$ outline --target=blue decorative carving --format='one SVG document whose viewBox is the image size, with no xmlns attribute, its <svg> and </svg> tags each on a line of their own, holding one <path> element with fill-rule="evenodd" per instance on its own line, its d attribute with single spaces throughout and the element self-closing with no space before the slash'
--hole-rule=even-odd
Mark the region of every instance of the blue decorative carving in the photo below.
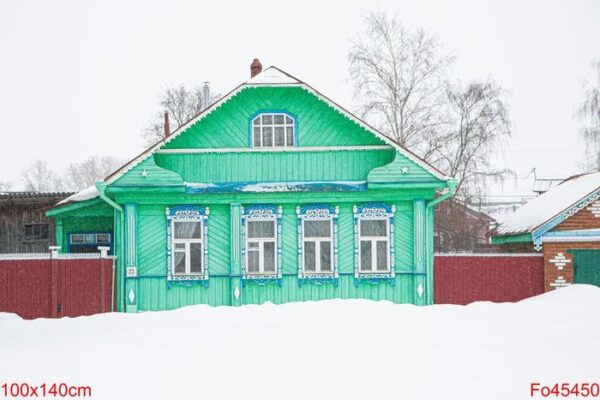
<svg viewBox="0 0 600 400">
<path fill-rule="evenodd" d="M 339 284 L 338 253 L 338 222 L 339 208 L 324 204 L 315 203 L 296 208 L 297 214 L 298 262 L 298 284 L 300 287 L 305 283 L 309 283 L 319 285 L 331 283 L 335 286 Z M 303 220 L 331 220 L 333 225 L 333 244 L 333 255 L 332 259 L 333 267 L 333 273 L 307 273 L 304 268 L 304 241 Z"/>
<path fill-rule="evenodd" d="M 381 202 L 370 202 L 353 207 L 354 220 L 353 218 L 354 232 L 354 284 L 356 286 L 363 282 L 372 284 L 385 283 L 389 283 L 395 286 L 395 239 L 395 206 L 386 204 Z M 389 223 L 388 241 L 389 261 L 389 271 L 385 272 L 372 272 L 366 273 L 360 271 L 360 259 L 359 255 L 360 243 L 359 220 L 363 219 L 383 218 L 388 219 Z"/>
<path fill-rule="evenodd" d="M 251 282 L 260 285 L 264 285 L 276 283 L 281 287 L 283 282 L 282 275 L 282 258 L 281 254 L 282 242 L 282 229 L 281 225 L 282 215 L 282 207 L 270 204 L 255 204 L 241 207 L 241 231 L 242 287 Z M 246 232 L 246 221 L 260 220 L 276 220 L 276 274 L 249 274 L 247 265 Z"/>
<path fill-rule="evenodd" d="M 174 283 L 188 286 L 198 282 L 208 288 L 209 274 L 209 260 L 208 232 L 209 230 L 208 217 L 210 211 L 208 207 L 202 207 L 194 205 L 182 205 L 173 207 L 166 208 L 166 213 L 168 222 L 167 227 L 167 256 L 168 260 L 167 287 L 171 287 Z M 201 221 L 203 224 L 203 274 L 185 275 L 174 274 L 174 255 L 172 249 L 172 239 L 173 223 L 176 221 Z"/>
</svg>

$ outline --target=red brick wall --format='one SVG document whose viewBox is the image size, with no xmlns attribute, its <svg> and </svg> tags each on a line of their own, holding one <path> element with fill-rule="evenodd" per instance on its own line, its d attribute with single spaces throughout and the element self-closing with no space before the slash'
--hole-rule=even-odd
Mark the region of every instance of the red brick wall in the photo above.
<svg viewBox="0 0 600 400">
<path fill-rule="evenodd" d="M 553 230 L 560 231 L 586 229 L 600 229 L 600 201 L 597 201 L 585 207 L 556 226 Z M 594 211 L 598 216 L 594 215 Z"/>
<path fill-rule="evenodd" d="M 544 266 L 544 291 L 549 291 L 561 287 L 567 286 L 573 283 L 574 272 L 573 267 L 573 256 L 567 252 L 570 249 L 600 249 L 600 242 L 543 242 Z"/>
</svg>

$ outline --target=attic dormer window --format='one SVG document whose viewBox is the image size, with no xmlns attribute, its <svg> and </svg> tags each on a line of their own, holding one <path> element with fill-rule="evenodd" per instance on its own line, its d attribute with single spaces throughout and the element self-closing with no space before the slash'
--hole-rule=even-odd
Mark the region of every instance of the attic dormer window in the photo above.
<svg viewBox="0 0 600 400">
<path fill-rule="evenodd" d="M 253 134 L 253 147 L 290 147 L 295 145 L 294 140 L 294 136 L 295 123 L 293 118 L 284 113 L 261 113 L 252 120 Z"/>
</svg>

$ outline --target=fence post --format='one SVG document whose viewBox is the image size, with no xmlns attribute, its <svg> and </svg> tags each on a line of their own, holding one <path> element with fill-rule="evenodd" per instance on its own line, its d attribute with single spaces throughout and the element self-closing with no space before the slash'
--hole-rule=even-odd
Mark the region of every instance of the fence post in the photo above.
<svg viewBox="0 0 600 400">
<path fill-rule="evenodd" d="M 58 281 L 59 277 L 58 264 L 58 253 L 62 246 L 49 246 L 50 254 L 51 283 L 50 308 L 51 306 L 50 315 L 53 319 L 58 317 L 58 309 L 59 305 L 58 298 Z"/>
<path fill-rule="evenodd" d="M 105 284 L 105 279 L 104 262 L 107 258 L 110 247 L 104 246 L 99 246 L 98 249 L 100 252 L 100 306 L 101 304 L 100 312 L 106 312 L 105 301 L 106 301 L 105 292 L 106 287 Z"/>
</svg>

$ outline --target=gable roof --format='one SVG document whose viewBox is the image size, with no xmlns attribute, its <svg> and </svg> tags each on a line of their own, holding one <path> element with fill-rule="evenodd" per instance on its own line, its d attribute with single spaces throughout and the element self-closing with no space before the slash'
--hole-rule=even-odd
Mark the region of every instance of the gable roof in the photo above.
<svg viewBox="0 0 600 400">
<path fill-rule="evenodd" d="M 600 171 L 571 177 L 539 196 L 531 200 L 504 219 L 497 227 L 493 236 L 508 236 L 529 233 L 541 234 L 551 229 L 568 216 L 600 197 Z"/>
<path fill-rule="evenodd" d="M 376 136 L 440 180 L 446 180 L 451 179 L 430 164 L 368 124 L 364 121 L 302 81 L 283 71 L 276 67 L 271 66 L 244 83 L 242 83 L 180 127 L 170 135 L 153 145 L 107 177 L 104 181 L 108 184 L 113 183 L 131 169 L 149 157 L 166 144 L 177 137 L 184 132 L 190 127 L 211 113 L 225 103 L 239 92 L 249 87 L 264 86 L 293 86 L 300 87 L 308 91 L 357 124 L 372 133 Z"/>
</svg>

